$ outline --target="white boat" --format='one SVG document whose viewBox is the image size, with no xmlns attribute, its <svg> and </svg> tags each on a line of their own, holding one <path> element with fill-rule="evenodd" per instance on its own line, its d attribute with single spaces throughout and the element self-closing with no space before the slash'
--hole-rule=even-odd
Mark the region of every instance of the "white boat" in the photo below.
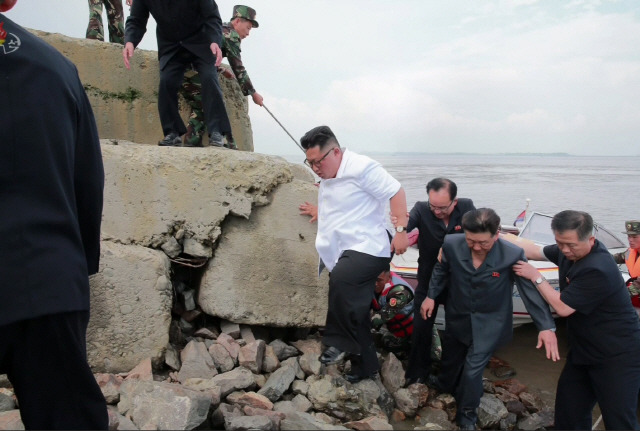
<svg viewBox="0 0 640 431">
<path fill-rule="evenodd" d="M 502 226 L 502 232 L 511 233 L 540 245 L 546 245 L 555 244 L 555 239 L 551 227 L 552 216 L 533 211 L 521 228 L 510 226 Z M 413 245 L 402 255 L 397 255 L 392 259 L 391 266 L 392 271 L 399 275 L 415 288 L 417 287 L 418 252 L 417 245 Z M 595 222 L 595 237 L 605 245 L 611 253 L 621 252 L 627 249 L 627 245 L 611 232 Z M 517 289 L 514 284 L 513 291 L 513 327 L 532 322 L 531 317 L 525 307 Z M 558 269 L 555 264 L 545 261 L 531 261 L 555 289 L 559 290 L 558 279 Z M 436 324 L 440 330 L 445 328 L 445 316 L 444 306 L 441 305 L 437 315 Z M 629 278 L 625 264 L 619 266 L 625 280 Z"/>
</svg>

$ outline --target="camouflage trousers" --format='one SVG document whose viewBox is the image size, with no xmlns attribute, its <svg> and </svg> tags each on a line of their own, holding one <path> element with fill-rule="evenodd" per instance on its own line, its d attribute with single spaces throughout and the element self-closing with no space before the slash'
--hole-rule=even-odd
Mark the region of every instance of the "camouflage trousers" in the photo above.
<svg viewBox="0 0 640 431">
<path fill-rule="evenodd" d="M 189 107 L 190 111 L 189 120 L 187 126 L 187 131 L 184 137 L 184 141 L 185 145 L 194 146 L 200 146 L 206 129 L 202 105 L 201 84 L 200 78 L 198 74 L 195 70 L 188 70 L 185 74 L 182 87 L 180 89 L 180 93 Z M 237 148 L 231 136 L 226 136 L 227 143 L 229 147 L 235 149 Z"/>
<path fill-rule="evenodd" d="M 89 22 L 86 33 L 86 38 L 104 41 L 104 32 L 102 18 L 103 3 L 106 8 L 108 21 L 109 37 L 110 42 L 115 43 L 124 44 L 124 15 L 123 11 L 122 0 L 88 0 L 90 13 L 89 18 Z"/>
</svg>

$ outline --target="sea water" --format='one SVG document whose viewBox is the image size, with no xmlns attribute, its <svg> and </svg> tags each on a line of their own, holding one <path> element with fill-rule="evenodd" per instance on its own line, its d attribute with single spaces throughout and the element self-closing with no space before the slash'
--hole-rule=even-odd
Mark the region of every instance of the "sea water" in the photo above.
<svg viewBox="0 0 640 431">
<path fill-rule="evenodd" d="M 381 163 L 391 175 L 400 181 L 406 191 L 408 208 L 412 208 L 415 202 L 427 200 L 426 183 L 434 177 L 447 177 L 458 185 L 458 197 L 471 198 L 476 207 L 492 207 L 501 218 L 503 224 L 513 224 L 516 218 L 526 207 L 529 198 L 529 210 L 551 215 L 566 209 L 586 211 L 599 223 L 619 236 L 626 244 L 626 238 L 623 233 L 625 220 L 640 219 L 640 194 L 639 190 L 640 157 L 610 157 L 551 155 L 469 155 L 463 154 L 447 155 L 425 154 L 395 155 L 373 154 L 369 156 Z"/>
</svg>

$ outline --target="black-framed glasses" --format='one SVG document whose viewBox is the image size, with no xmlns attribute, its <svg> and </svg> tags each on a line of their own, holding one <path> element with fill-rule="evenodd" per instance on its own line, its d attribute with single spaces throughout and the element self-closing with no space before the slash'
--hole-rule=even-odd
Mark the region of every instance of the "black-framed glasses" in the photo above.
<svg viewBox="0 0 640 431">
<path fill-rule="evenodd" d="M 431 211 L 445 212 L 446 211 L 450 208 L 454 201 L 453 200 L 446 206 L 436 206 L 432 205 L 429 201 L 427 202 Z"/>
<path fill-rule="evenodd" d="M 309 161 L 309 160 L 305 158 L 304 163 L 306 165 L 311 168 L 315 167 L 313 166 L 318 166 L 318 168 L 323 161 L 336 147 L 333 147 L 321 158 L 317 161 Z"/>
</svg>

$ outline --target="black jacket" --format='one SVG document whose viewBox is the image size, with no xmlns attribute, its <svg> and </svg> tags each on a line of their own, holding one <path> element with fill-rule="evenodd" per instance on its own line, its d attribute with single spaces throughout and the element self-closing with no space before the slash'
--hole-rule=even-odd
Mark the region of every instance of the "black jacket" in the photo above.
<svg viewBox="0 0 640 431">
<path fill-rule="evenodd" d="M 132 42 L 135 48 L 140 42 L 146 30 L 147 22 L 150 14 L 155 19 L 158 48 L 159 68 L 163 69 L 167 63 L 178 50 L 183 47 L 209 63 L 215 64 L 215 58 L 210 48 L 211 43 L 216 43 L 222 49 L 222 22 L 217 5 L 214 0 L 135 0 L 132 5 L 130 16 L 127 18 L 125 32 L 125 43 Z"/>
<path fill-rule="evenodd" d="M 0 50 L 0 325 L 44 315 L 70 311 L 89 310 L 89 288 L 88 275 L 98 271 L 104 175 L 98 135 L 92 110 L 74 65 L 53 48 L 0 13 L 0 21 L 8 35 Z"/>
</svg>

